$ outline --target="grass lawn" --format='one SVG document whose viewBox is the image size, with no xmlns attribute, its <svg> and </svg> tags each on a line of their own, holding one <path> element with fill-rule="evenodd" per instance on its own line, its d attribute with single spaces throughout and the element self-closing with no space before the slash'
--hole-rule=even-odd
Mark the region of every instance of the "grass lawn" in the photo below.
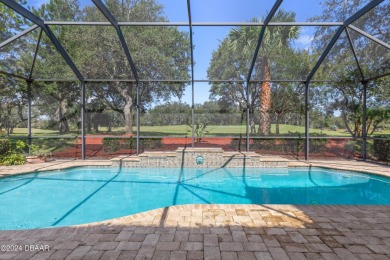
<svg viewBox="0 0 390 260">
<path fill-rule="evenodd" d="M 55 130 L 41 129 L 33 128 L 31 129 L 33 137 L 34 136 L 51 136 L 56 135 L 67 136 L 71 136 L 80 135 L 81 133 L 81 131 L 73 131 L 70 133 L 65 134 L 61 134 L 57 131 Z M 27 128 L 14 128 L 14 130 L 12 136 L 27 136 L 28 130 L 27 132 Z"/>
<path fill-rule="evenodd" d="M 141 126 L 140 130 L 141 132 L 141 136 L 191 136 L 191 128 L 187 125 L 176 125 L 172 126 Z M 213 137 L 218 136 L 238 136 L 246 133 L 246 125 L 231 125 L 227 126 L 211 125 L 206 128 L 205 136 Z M 310 133 L 321 133 L 328 136 L 343 136 L 348 137 L 351 135 L 343 129 L 335 131 L 328 129 L 323 130 L 310 128 Z M 304 127 L 302 126 L 286 125 L 282 124 L 279 126 L 281 135 L 285 135 L 291 132 L 298 132 L 304 135 Z M 32 131 L 33 136 L 56 136 L 60 135 L 58 131 L 43 129 L 34 129 Z M 117 128 L 113 128 L 109 134 L 106 127 L 100 127 L 100 134 L 108 135 L 106 134 L 119 135 L 124 134 L 124 127 Z M 12 136 L 27 136 L 27 128 L 15 128 Z M 79 131 L 73 131 L 66 134 L 60 134 L 65 137 L 78 136 L 82 133 Z M 390 129 L 386 129 L 385 131 L 373 133 L 376 135 L 379 134 L 390 134 Z M 275 134 L 275 126 L 274 123 L 271 127 L 271 132 Z M 136 134 L 136 126 L 133 129 Z"/>
</svg>

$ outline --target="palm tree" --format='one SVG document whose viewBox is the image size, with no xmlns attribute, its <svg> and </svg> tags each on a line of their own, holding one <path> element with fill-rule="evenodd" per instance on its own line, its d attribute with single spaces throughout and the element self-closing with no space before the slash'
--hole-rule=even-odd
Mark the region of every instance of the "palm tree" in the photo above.
<svg viewBox="0 0 390 260">
<path fill-rule="evenodd" d="M 260 122 L 258 132 L 261 134 L 269 135 L 271 126 L 270 118 L 271 98 L 271 83 L 269 82 L 271 79 L 271 57 L 280 54 L 283 48 L 289 48 L 289 40 L 298 38 L 299 32 L 299 27 L 293 26 L 269 26 L 266 30 L 261 45 L 259 55 L 256 60 L 255 69 L 254 73 L 263 80 L 259 87 L 259 96 L 260 106 L 259 110 L 260 114 Z M 231 30 L 228 37 L 230 46 L 233 52 L 237 51 L 241 53 L 242 57 L 246 59 L 248 63 L 248 68 L 253 56 L 254 49 L 257 43 L 259 32 L 258 28 L 251 26 L 240 26 Z M 295 22 L 295 13 L 279 10 L 274 16 L 273 21 L 278 22 Z M 251 22 L 259 22 L 258 18 L 253 18 Z"/>
</svg>

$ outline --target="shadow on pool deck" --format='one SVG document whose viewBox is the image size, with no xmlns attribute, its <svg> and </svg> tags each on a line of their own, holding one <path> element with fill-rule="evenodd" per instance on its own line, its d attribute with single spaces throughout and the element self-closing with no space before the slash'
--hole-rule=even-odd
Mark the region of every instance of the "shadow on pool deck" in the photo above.
<svg viewBox="0 0 390 260">
<path fill-rule="evenodd" d="M 390 207 L 380 206 L 303 206 L 281 205 L 184 205 L 155 210 L 113 220 L 83 226 L 21 231 L 0 231 L 0 245 L 49 245 L 50 251 L 0 252 L 0 258 L 5 259 L 149 259 L 233 259 L 238 257 L 244 259 L 353 259 L 357 258 L 374 259 L 388 259 L 390 255 Z"/>
</svg>

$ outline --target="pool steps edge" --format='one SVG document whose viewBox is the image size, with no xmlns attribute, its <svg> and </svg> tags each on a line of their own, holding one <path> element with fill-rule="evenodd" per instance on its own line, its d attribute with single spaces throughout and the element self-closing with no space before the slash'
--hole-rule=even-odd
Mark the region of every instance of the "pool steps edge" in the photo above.
<svg viewBox="0 0 390 260">
<path fill-rule="evenodd" d="M 112 165 L 114 167 L 126 167 L 130 168 L 137 167 L 164 167 L 213 168 L 225 167 L 229 168 L 240 167 L 255 167 L 259 168 L 280 167 L 288 167 L 289 160 L 278 156 L 263 156 L 254 152 L 237 152 L 225 151 L 220 148 L 189 148 L 179 147 L 176 151 L 172 152 L 172 151 L 167 152 L 147 151 L 141 154 L 124 157 L 118 157 L 111 159 Z"/>
</svg>

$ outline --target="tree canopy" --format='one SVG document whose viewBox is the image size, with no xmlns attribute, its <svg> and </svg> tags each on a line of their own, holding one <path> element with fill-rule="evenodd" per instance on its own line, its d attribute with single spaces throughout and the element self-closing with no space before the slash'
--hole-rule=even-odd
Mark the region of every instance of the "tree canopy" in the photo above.
<svg viewBox="0 0 390 260">
<path fill-rule="evenodd" d="M 49 26 L 86 79 L 135 79 L 114 28 L 110 26 Z M 122 28 L 125 39 L 133 58 L 137 65 L 137 72 L 143 79 L 189 79 L 190 50 L 188 33 L 181 31 L 176 27 L 140 27 Z M 111 109 L 122 114 L 126 133 L 131 134 L 133 123 L 133 111 L 136 104 L 135 89 L 135 83 L 115 81 L 87 85 L 90 108 L 97 107 L 93 103 L 103 100 L 104 102 L 99 105 L 99 109 Z M 82 8 L 79 0 L 52 0 L 36 9 L 32 8 L 34 13 L 46 20 L 71 21 L 105 21 L 104 17 L 96 7 L 88 6 Z M 70 116 L 71 107 L 77 107 L 80 103 L 80 87 L 74 82 L 63 82 L 55 83 L 39 83 L 40 93 L 51 96 L 56 102 L 50 105 L 54 111 L 50 114 L 57 114 L 58 128 L 60 132 L 66 132 L 70 129 L 65 126 Z M 77 79 L 60 55 L 47 36 L 43 34 L 40 44 L 33 74 L 33 78 L 50 79 Z M 163 7 L 154 0 L 134 1 L 107 0 L 105 4 L 110 8 L 117 19 L 161 21 L 166 21 Z M 173 84 L 160 82 L 158 83 L 140 84 L 140 97 L 142 106 L 147 106 L 152 102 L 159 100 L 167 100 L 173 97 L 180 97 L 183 93 L 185 85 L 177 83 Z M 30 52 L 14 51 L 9 53 L 19 56 L 15 60 L 33 60 Z M 16 47 L 34 50 L 37 41 L 28 41 L 26 46 L 19 45 Z M 12 66 L 12 56 L 1 60 L 8 66 Z M 25 71 L 29 71 L 28 62 L 20 62 Z M 45 102 L 38 96 L 34 96 L 35 104 Z M 19 25 L 7 27 L 8 31 L 0 33 L 8 33 Z M 40 31 L 36 30 L 32 33 L 36 39 Z M 73 100 L 72 96 L 78 97 Z"/>
<path fill-rule="evenodd" d="M 113 26 L 85 25 L 48 25 L 52 30 L 84 77 L 98 82 L 86 82 L 86 118 L 88 131 L 98 132 L 100 127 L 122 126 L 125 134 L 132 134 L 136 107 L 138 103 L 143 124 L 160 126 L 165 124 L 182 125 L 188 124 L 190 106 L 181 102 L 188 83 L 168 81 L 164 79 L 190 80 L 191 50 L 189 32 L 177 26 L 120 26 L 140 78 L 154 81 L 149 83 L 143 82 L 139 83 L 140 101 L 136 96 L 136 83 L 120 81 L 136 79 Z M 280 125 L 287 124 L 302 126 L 304 122 L 304 81 L 339 27 L 335 26 L 304 27 L 293 25 L 239 26 L 232 28 L 213 53 L 207 72 L 211 87 L 208 100 L 194 106 L 196 120 L 219 125 L 239 125 L 250 124 L 251 134 L 261 135 L 280 134 Z M 385 46 L 347 27 L 336 42 L 310 83 L 310 126 L 322 128 L 336 125 L 355 137 L 362 136 L 363 87 L 362 82 L 373 77 L 390 72 L 390 52 Z M 37 119 L 32 123 L 55 129 L 60 133 L 80 131 L 81 95 L 80 83 L 45 33 L 42 33 L 32 77 L 37 80 L 33 85 L 33 116 Z M 26 126 L 26 84 L 22 80 L 1 76 L 0 126 L 12 130 L 13 126 Z M 83 5 L 79 0 L 51 0 L 37 7 L 31 7 L 31 11 L 46 21 L 108 21 L 94 5 Z M 33 58 L 40 32 L 38 28 L 1 49 L 0 56 L 0 66 L 3 71 L 29 77 Z M 168 22 L 164 11 L 165 7 L 156 0 L 107 0 L 103 2 L 118 21 Z M 389 77 L 369 81 L 367 88 L 367 132 L 373 134 L 389 122 Z M 352 24 L 386 43 L 390 41 L 389 19 L 390 5 L 385 2 L 364 15 Z M 340 0 L 324 0 L 322 14 L 311 18 L 310 21 L 343 21 L 367 4 L 370 0 L 355 0 L 353 5 Z M 0 3 L 0 32 L 0 37 L 3 41 L 33 25 Z M 271 22 L 296 22 L 296 13 L 280 9 L 275 14 Z M 246 81 L 261 29 L 264 34 L 251 78 L 249 86 L 238 81 Z M 251 18 L 250 22 L 263 22 L 265 17 Z M 309 41 L 308 47 L 299 46 L 303 41 Z M 58 79 L 58 82 L 47 82 L 43 79 Z M 250 115 L 248 123 L 245 115 L 248 109 Z M 315 80 L 330 80 L 323 83 Z M 24 0 L 17 1 L 25 6 Z"/>
</svg>

